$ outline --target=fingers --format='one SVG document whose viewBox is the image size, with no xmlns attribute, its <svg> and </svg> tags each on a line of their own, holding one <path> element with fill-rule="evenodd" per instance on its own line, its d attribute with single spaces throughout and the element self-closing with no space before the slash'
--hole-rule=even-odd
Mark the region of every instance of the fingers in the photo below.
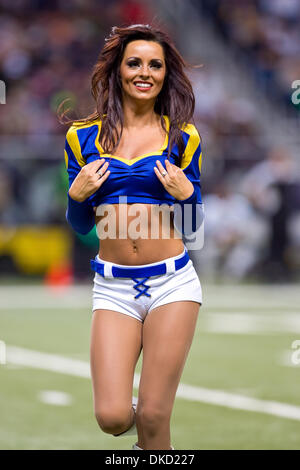
<svg viewBox="0 0 300 470">
<path fill-rule="evenodd" d="M 89 176 L 95 177 L 95 181 L 98 182 L 98 179 L 102 178 L 106 171 L 109 165 L 109 162 L 105 162 L 104 158 L 100 159 L 97 159 L 87 164 L 83 167 L 83 171 Z"/>
<path fill-rule="evenodd" d="M 93 185 L 94 190 L 95 189 L 99 189 L 99 187 L 105 182 L 108 177 L 111 171 L 107 170 L 107 169 L 109 165 L 109 162 L 105 162 L 105 158 L 100 158 L 102 159 L 97 159 L 85 165 L 82 169 L 82 170 L 88 178 Z"/>
<path fill-rule="evenodd" d="M 155 174 L 166 190 L 170 194 L 177 199 L 185 199 L 187 198 L 186 194 L 189 190 L 189 186 L 193 186 L 184 173 L 182 169 L 171 163 L 166 158 L 165 163 L 166 167 L 165 169 L 158 159 L 156 162 L 157 167 L 154 167 Z"/>
<path fill-rule="evenodd" d="M 110 162 L 107 162 L 105 163 L 101 166 L 100 167 L 97 171 L 96 173 L 98 174 L 100 178 L 104 175 L 108 167 L 109 163 Z"/>
<path fill-rule="evenodd" d="M 166 158 L 165 162 L 167 171 L 168 171 L 168 175 L 172 178 L 180 177 L 181 179 L 181 176 L 183 173 L 182 169 L 177 166 L 173 164 L 168 160 Z"/>
<path fill-rule="evenodd" d="M 110 170 L 107 170 L 108 166 L 109 166 L 109 162 L 102 163 L 106 160 L 105 159 L 101 159 L 100 162 L 101 164 L 98 170 L 96 171 L 98 178 L 95 183 L 96 183 L 97 190 L 104 182 L 105 182 L 108 177 L 110 173 Z"/>
<path fill-rule="evenodd" d="M 165 163 L 167 172 L 168 172 L 169 176 L 171 176 L 175 175 L 176 172 L 174 171 L 177 167 L 175 167 L 175 165 L 171 164 L 169 160 L 165 159 Z M 176 168 L 174 169 L 173 167 L 174 167 Z"/>
<path fill-rule="evenodd" d="M 103 165 L 105 161 L 105 159 L 103 158 L 99 159 L 97 159 L 85 165 L 86 170 L 93 172 L 91 173 L 96 173 Z M 107 161 L 106 163 L 108 163 Z"/>
<path fill-rule="evenodd" d="M 169 160 L 165 159 L 165 162 L 166 168 L 164 168 L 160 161 L 156 160 L 157 167 L 158 168 L 154 167 L 154 170 L 157 176 L 164 186 L 166 187 L 167 184 L 171 184 L 172 180 L 173 181 L 175 182 L 176 178 L 178 175 L 178 167 L 177 167 L 169 162 Z M 179 171 L 180 173 L 180 168 Z"/>
<path fill-rule="evenodd" d="M 157 167 L 154 167 L 154 170 L 158 178 L 165 188 L 166 188 L 168 183 L 169 183 L 169 177 L 168 170 L 165 169 L 159 160 L 156 160 Z"/>
<path fill-rule="evenodd" d="M 156 160 L 157 167 L 154 167 L 154 172 L 155 170 L 156 175 L 165 188 L 166 188 L 167 182 L 166 180 L 167 172 L 162 165 L 159 160 Z"/>
<path fill-rule="evenodd" d="M 154 169 L 156 175 L 162 184 L 165 186 L 165 183 L 164 178 L 160 172 L 155 166 Z"/>
<path fill-rule="evenodd" d="M 163 174 L 163 177 L 166 172 L 166 170 L 163 166 L 159 160 L 156 160 L 156 164 L 158 169 L 162 176 Z"/>
<path fill-rule="evenodd" d="M 99 179 L 97 180 L 95 184 L 97 188 L 100 188 L 103 183 L 105 182 L 108 177 L 110 173 L 110 170 L 107 170 L 101 177 L 99 174 Z"/>
</svg>

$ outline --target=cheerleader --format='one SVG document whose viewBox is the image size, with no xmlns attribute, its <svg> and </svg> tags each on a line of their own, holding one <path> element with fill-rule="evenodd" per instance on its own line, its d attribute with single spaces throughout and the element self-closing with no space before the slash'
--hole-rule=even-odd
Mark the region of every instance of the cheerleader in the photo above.
<svg viewBox="0 0 300 470">
<path fill-rule="evenodd" d="M 202 298 L 201 284 L 187 250 L 185 239 L 199 231 L 203 218 L 200 178 L 202 156 L 200 135 L 192 122 L 195 102 L 192 86 L 184 70 L 186 63 L 166 33 L 149 25 L 134 25 L 127 27 L 113 27 L 110 36 L 106 39 L 92 74 L 92 93 L 95 100 L 95 112 L 84 119 L 73 121 L 66 135 L 65 157 L 69 180 L 67 219 L 75 231 L 85 235 L 96 225 L 100 241 L 98 253 L 91 262 L 94 275 L 90 357 L 95 417 L 101 429 L 114 436 L 138 434 L 133 448 L 139 450 L 171 449 L 170 419 L 177 389 L 192 341 Z M 132 398 L 134 371 L 142 350 L 143 358 L 137 399 Z"/>
</svg>

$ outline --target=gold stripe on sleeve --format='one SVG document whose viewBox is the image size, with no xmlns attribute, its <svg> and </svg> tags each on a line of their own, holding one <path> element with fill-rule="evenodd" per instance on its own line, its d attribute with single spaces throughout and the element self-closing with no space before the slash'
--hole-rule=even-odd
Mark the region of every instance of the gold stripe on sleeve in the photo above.
<svg viewBox="0 0 300 470">
<path fill-rule="evenodd" d="M 181 169 L 185 169 L 190 163 L 192 159 L 194 154 L 198 147 L 201 140 L 199 134 L 197 130 L 193 124 L 187 124 L 187 126 L 183 129 L 186 133 L 190 135 L 189 139 L 184 152 L 183 155 L 181 165 Z M 201 169 L 202 153 L 199 157 L 199 169 Z"/>
<path fill-rule="evenodd" d="M 64 150 L 64 155 L 66 167 L 68 170 L 68 155 L 66 150 Z"/>
<path fill-rule="evenodd" d="M 81 153 L 81 149 L 77 133 L 75 126 L 71 126 L 67 132 L 66 137 L 72 151 L 79 165 L 82 167 L 86 164 L 86 162 L 83 157 Z"/>
</svg>

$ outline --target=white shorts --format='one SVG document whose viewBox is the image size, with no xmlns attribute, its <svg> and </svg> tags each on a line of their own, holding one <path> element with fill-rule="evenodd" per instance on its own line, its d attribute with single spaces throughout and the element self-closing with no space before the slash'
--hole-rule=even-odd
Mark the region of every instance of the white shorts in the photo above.
<svg viewBox="0 0 300 470">
<path fill-rule="evenodd" d="M 151 276 L 138 287 L 136 283 L 132 278 L 104 277 L 96 272 L 94 277 L 93 296 L 93 311 L 100 309 L 104 309 L 113 310 L 135 318 L 143 322 L 150 311 L 156 307 L 177 301 L 193 301 L 202 304 L 202 291 L 200 281 L 190 258 L 186 265 L 174 272 L 171 270 L 165 274 Z M 148 267 L 157 265 L 166 262 L 167 266 L 174 266 L 174 261 L 184 256 L 186 252 L 186 247 L 182 253 L 171 258 L 167 258 L 159 262 L 139 266 Z M 105 261 L 97 255 L 95 260 L 105 263 L 105 272 L 111 272 L 112 266 L 121 267 L 132 268 L 132 266 L 122 265 Z M 146 294 L 136 296 L 137 292 L 141 292 L 142 288 Z"/>
</svg>

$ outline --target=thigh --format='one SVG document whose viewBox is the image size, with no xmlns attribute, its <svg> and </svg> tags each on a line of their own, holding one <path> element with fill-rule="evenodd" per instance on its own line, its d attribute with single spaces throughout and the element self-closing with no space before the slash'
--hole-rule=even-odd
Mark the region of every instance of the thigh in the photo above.
<svg viewBox="0 0 300 470">
<path fill-rule="evenodd" d="M 154 409 L 160 409 L 163 407 L 164 413 L 171 413 L 177 389 L 184 366 L 193 338 L 199 310 L 201 304 L 191 301 L 178 301 L 163 305 L 153 309 L 147 316 L 143 328 L 143 361 L 139 392 L 139 402 L 141 406 L 146 404 Z"/>
<path fill-rule="evenodd" d="M 100 408 L 98 407 L 114 406 L 114 403 L 130 407 L 132 400 L 132 390 L 134 373 L 135 367 L 141 351 L 142 342 L 142 323 L 136 319 L 122 313 L 110 310 L 98 310 L 93 311 L 91 332 L 90 355 L 90 360 L 95 410 Z"/>
</svg>

